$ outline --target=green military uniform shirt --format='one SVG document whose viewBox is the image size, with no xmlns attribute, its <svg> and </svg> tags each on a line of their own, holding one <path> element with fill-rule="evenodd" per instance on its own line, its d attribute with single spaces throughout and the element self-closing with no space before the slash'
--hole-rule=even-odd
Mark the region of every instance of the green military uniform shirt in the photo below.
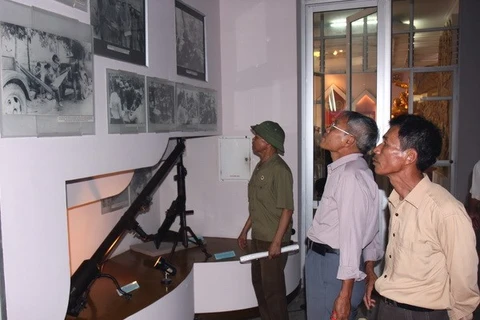
<svg viewBox="0 0 480 320">
<path fill-rule="evenodd" d="M 264 241 L 272 241 L 276 233 L 283 209 L 294 210 L 293 189 L 293 177 L 290 169 L 283 159 L 277 154 L 275 154 L 263 164 L 258 164 L 255 169 L 248 184 L 248 189 L 249 211 L 252 222 L 252 238 Z M 283 237 L 282 242 L 290 242 L 292 221 L 289 226 Z"/>
</svg>

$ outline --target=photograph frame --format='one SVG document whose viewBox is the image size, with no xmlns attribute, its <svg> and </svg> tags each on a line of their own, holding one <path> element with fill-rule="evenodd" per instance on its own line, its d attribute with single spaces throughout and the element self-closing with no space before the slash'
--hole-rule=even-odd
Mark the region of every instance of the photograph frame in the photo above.
<svg viewBox="0 0 480 320">
<path fill-rule="evenodd" d="M 148 132 L 167 132 L 174 131 L 176 124 L 175 119 L 176 83 L 168 80 L 147 76 L 146 85 L 147 89 L 147 104 Z"/>
<path fill-rule="evenodd" d="M 12 2 L 5 2 L 0 18 L 1 24 L 2 76 L 2 84 L 0 92 L 2 110 L 0 114 L 2 137 L 57 136 L 88 135 L 95 134 L 94 79 L 94 65 L 91 26 L 73 19 L 41 9 Z M 18 87 L 12 90 L 11 86 L 16 83 Z"/>
<path fill-rule="evenodd" d="M 93 32 L 94 54 L 139 65 L 147 66 L 148 38 L 147 19 L 146 0 L 115 0 L 112 5 L 110 1 L 96 0 L 90 0 L 90 22 Z"/>
<path fill-rule="evenodd" d="M 216 132 L 218 129 L 218 121 L 219 117 L 218 110 L 218 104 L 217 93 L 215 90 L 206 88 L 197 88 L 199 96 L 198 115 L 199 118 L 198 131 L 203 131 Z"/>
<path fill-rule="evenodd" d="M 176 56 L 177 74 L 183 76 L 203 81 L 207 81 L 206 39 L 205 14 L 204 14 L 180 1 L 175 0 L 175 26 L 176 48 Z"/>
<path fill-rule="evenodd" d="M 145 76 L 136 73 L 120 70 L 106 69 L 107 110 L 108 116 L 108 133 L 113 134 L 117 133 L 126 134 L 145 133 L 147 125 L 146 109 Z"/>
</svg>

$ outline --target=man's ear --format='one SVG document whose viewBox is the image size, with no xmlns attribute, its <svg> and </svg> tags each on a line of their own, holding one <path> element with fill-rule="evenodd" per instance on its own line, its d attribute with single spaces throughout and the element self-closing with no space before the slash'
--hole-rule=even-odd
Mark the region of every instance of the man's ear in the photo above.
<svg viewBox="0 0 480 320">
<path fill-rule="evenodd" d="M 406 163 L 409 164 L 416 164 L 418 156 L 418 154 L 416 150 L 414 149 L 408 149 L 405 151 L 406 155 Z"/>
<path fill-rule="evenodd" d="M 346 141 L 346 143 L 345 141 L 347 147 L 349 147 L 353 145 L 356 145 L 356 140 L 353 136 L 349 135 L 345 135 Z"/>
</svg>

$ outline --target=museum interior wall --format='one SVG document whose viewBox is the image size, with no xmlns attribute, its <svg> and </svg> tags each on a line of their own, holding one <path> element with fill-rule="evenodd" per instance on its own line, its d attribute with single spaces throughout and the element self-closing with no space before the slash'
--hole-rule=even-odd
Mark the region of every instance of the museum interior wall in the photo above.
<svg viewBox="0 0 480 320">
<path fill-rule="evenodd" d="M 216 90 L 220 94 L 220 66 L 219 5 L 218 1 L 205 0 L 187 1 L 208 17 L 207 32 L 208 62 L 208 83 L 177 76 L 175 59 L 174 4 L 172 0 L 148 1 L 148 68 L 98 56 L 94 56 L 95 108 L 95 134 L 83 136 L 28 138 L 1 138 L 0 144 L 3 155 L 1 162 L 0 182 L 1 186 L 2 236 L 4 261 L 5 295 L 8 319 L 60 319 L 64 317 L 67 305 L 71 274 L 68 224 L 85 229 L 78 241 L 85 241 L 89 250 L 109 231 L 119 218 L 119 212 L 102 216 L 95 201 L 83 207 L 79 206 L 67 212 L 66 181 L 126 171 L 151 166 L 158 162 L 165 150 L 169 137 L 176 133 L 108 134 L 106 96 L 106 69 L 122 70 Z M 20 3 L 58 13 L 78 20 L 83 23 L 89 23 L 89 15 L 58 2 L 45 0 L 20 1 Z M 161 221 L 156 198 L 151 213 L 139 218 L 145 229 L 158 228 Z M 108 196 L 119 192 L 126 186 L 126 182 L 103 187 L 96 197 Z M 127 249 L 130 241 L 126 237 L 123 250 Z M 172 202 L 169 197 L 167 206 Z"/>
<path fill-rule="evenodd" d="M 298 143 L 300 138 L 297 129 L 298 114 L 297 91 L 297 64 L 296 5 L 294 1 L 286 0 L 264 0 L 260 1 L 220 1 L 221 86 L 223 113 L 223 137 L 251 137 L 250 126 L 268 119 L 279 122 L 286 132 L 285 151 L 284 159 L 291 167 L 294 179 L 294 196 L 295 202 L 294 227 L 298 232 L 298 184 L 299 178 Z M 220 181 L 218 173 L 219 168 L 218 137 L 208 137 L 187 140 L 187 154 L 184 161 L 188 172 L 186 179 L 187 207 L 196 211 L 194 215 L 187 218 L 189 224 L 195 232 L 206 236 L 237 237 L 247 218 L 247 181 Z M 176 191 L 174 183 L 170 178 L 160 189 L 160 206 L 168 206 Z M 258 159 L 254 155 L 252 159 L 254 165 Z M 297 239 L 298 233 L 293 238 Z"/>
</svg>

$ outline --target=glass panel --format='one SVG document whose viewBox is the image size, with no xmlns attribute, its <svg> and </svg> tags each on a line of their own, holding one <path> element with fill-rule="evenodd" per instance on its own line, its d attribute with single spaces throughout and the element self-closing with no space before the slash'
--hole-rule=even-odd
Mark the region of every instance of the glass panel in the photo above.
<svg viewBox="0 0 480 320">
<path fill-rule="evenodd" d="M 374 13 L 352 22 L 352 38 L 351 45 L 352 59 L 351 63 L 352 69 L 352 73 L 368 71 L 376 71 L 377 51 L 377 14 Z"/>
<path fill-rule="evenodd" d="M 403 114 L 408 114 L 408 107 L 409 99 L 408 95 L 409 81 L 409 72 L 396 72 L 398 73 L 393 73 L 392 78 L 393 79 L 391 93 L 392 91 L 392 98 L 391 117 L 393 118 Z"/>
<path fill-rule="evenodd" d="M 413 39 L 414 53 L 413 62 L 415 67 L 424 66 L 441 66 L 457 64 L 458 56 L 458 30 L 445 30 L 443 31 L 419 32 L 414 33 L 414 41 Z"/>
<path fill-rule="evenodd" d="M 325 36 L 335 36 L 346 35 L 346 17 L 347 17 L 361 10 L 353 9 L 355 10 L 333 11 L 324 13 L 325 25 L 324 32 Z"/>
<path fill-rule="evenodd" d="M 367 49 L 366 53 L 367 57 L 365 68 L 365 71 L 376 71 L 377 67 L 377 38 L 376 34 L 367 36 Z"/>
<path fill-rule="evenodd" d="M 410 5 L 409 1 L 392 1 L 392 31 L 393 33 L 405 31 L 409 31 L 410 17 Z"/>
<path fill-rule="evenodd" d="M 346 75 L 325 75 L 325 126 L 329 126 L 334 120 L 342 111 L 347 110 L 345 89 L 346 85 Z"/>
<path fill-rule="evenodd" d="M 450 23 L 456 26 L 458 21 L 458 1 L 454 0 L 414 0 L 414 27 L 417 29 L 443 27 Z"/>
<path fill-rule="evenodd" d="M 343 38 L 339 38 L 327 39 L 325 41 L 325 73 L 346 73 L 346 37 L 341 37 Z"/>
<path fill-rule="evenodd" d="M 376 111 L 376 102 L 377 82 L 377 78 L 376 73 L 357 73 L 352 75 L 352 95 L 353 99 L 352 106 L 352 110 L 356 111 L 375 119 Z"/>
<path fill-rule="evenodd" d="M 377 14 L 373 13 L 368 16 L 352 22 L 352 33 L 356 23 L 361 22 L 363 26 L 363 33 L 360 35 L 352 35 L 351 49 L 352 55 L 351 68 L 352 72 L 351 77 L 351 109 L 369 116 L 375 119 L 376 109 L 376 99 L 377 81 L 375 72 L 377 67 L 377 38 L 376 31 L 377 27 L 376 18 Z"/>
<path fill-rule="evenodd" d="M 442 150 L 440 156 L 437 158 L 440 160 L 446 160 L 450 159 L 450 123 L 451 123 L 450 119 L 451 115 L 450 110 L 451 102 L 448 100 L 441 100 L 437 101 L 418 101 L 414 102 L 414 114 L 421 115 L 428 119 L 438 126 L 441 131 L 442 137 Z"/>
<path fill-rule="evenodd" d="M 418 101 L 423 98 L 432 97 L 448 97 L 453 95 L 453 72 L 419 72 L 414 74 L 414 86 L 413 91 L 414 97 L 414 101 Z"/>
<path fill-rule="evenodd" d="M 314 200 L 320 200 L 321 194 L 317 192 L 315 192 L 317 184 L 317 181 L 324 181 L 320 179 L 326 178 L 325 152 L 320 147 L 320 141 L 322 136 L 323 128 L 323 108 L 322 108 L 324 97 L 323 98 L 324 90 L 324 83 L 322 74 L 314 74 L 314 118 L 313 129 L 314 137 L 313 141 L 314 145 L 314 162 L 313 160 L 314 168 L 314 175 L 313 179 L 314 189 Z"/>
<path fill-rule="evenodd" d="M 364 63 L 363 56 L 364 52 L 363 51 L 363 45 L 364 45 L 363 41 L 364 39 L 362 35 L 358 36 L 352 36 L 352 43 L 351 47 L 352 55 L 351 67 L 352 72 L 362 72 Z"/>
<path fill-rule="evenodd" d="M 313 61 L 314 73 L 318 73 L 322 71 L 321 67 L 322 45 L 322 41 L 320 40 L 314 40 L 313 43 Z"/>
<path fill-rule="evenodd" d="M 392 36 L 392 68 L 405 68 L 409 67 L 409 34 L 397 34 Z"/>
</svg>

